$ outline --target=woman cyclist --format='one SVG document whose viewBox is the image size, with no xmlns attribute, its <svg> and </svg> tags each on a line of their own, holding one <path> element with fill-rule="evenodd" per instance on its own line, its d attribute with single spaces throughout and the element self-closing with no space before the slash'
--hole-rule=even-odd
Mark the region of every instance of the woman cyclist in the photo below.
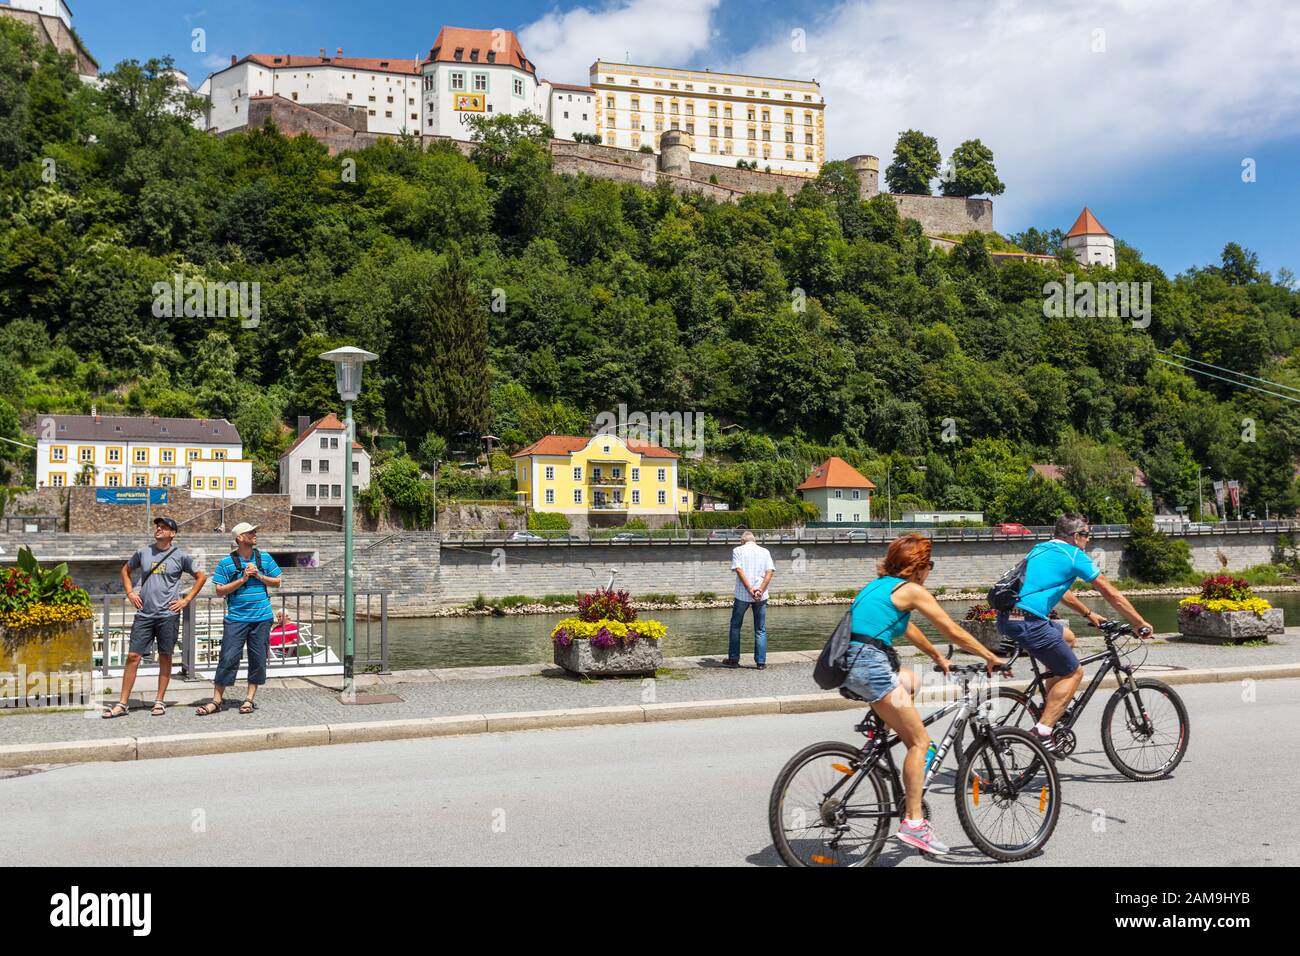
<svg viewBox="0 0 1300 956">
<path fill-rule="evenodd" d="M 855 598 L 851 611 L 852 636 L 848 651 L 850 670 L 842 686 L 864 700 L 908 748 L 902 770 L 907 810 L 896 837 L 904 843 L 926 853 L 943 854 L 949 849 L 937 839 L 929 821 L 923 818 L 922 791 L 930 738 L 912 700 L 921 682 L 912 670 L 900 672 L 900 662 L 892 644 L 902 635 L 948 672 L 948 662 L 910 619 L 911 611 L 920 611 L 949 641 L 984 659 L 992 669 L 1005 663 L 962 629 L 947 614 L 924 585 L 933 566 L 931 539 L 918 534 L 907 534 L 893 541 L 878 566 L 879 577 L 867 584 Z"/>
</svg>

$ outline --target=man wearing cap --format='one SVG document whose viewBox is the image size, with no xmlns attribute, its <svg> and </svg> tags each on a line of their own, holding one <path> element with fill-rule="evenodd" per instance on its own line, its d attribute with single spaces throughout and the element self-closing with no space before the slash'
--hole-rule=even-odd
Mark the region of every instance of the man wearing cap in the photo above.
<svg viewBox="0 0 1300 956">
<path fill-rule="evenodd" d="M 257 549 L 257 526 L 242 522 L 233 528 L 236 549 L 218 562 L 213 575 L 217 595 L 227 599 L 219 663 L 215 678 L 213 700 L 196 709 L 199 716 L 212 715 L 220 710 L 225 689 L 234 685 L 239 664 L 246 646 L 248 655 L 247 696 L 239 708 L 240 714 L 251 714 L 255 708 L 254 700 L 257 688 L 265 682 L 271 625 L 274 617 L 268 590 L 281 584 L 281 570 L 271 556 Z"/>
<path fill-rule="evenodd" d="M 136 610 L 132 625 L 120 699 L 101 714 L 106 718 L 121 717 L 129 711 L 128 702 L 142 655 L 151 652 L 156 643 L 159 663 L 158 685 L 151 715 L 165 715 L 165 692 L 169 682 L 173 652 L 178 636 L 180 613 L 202 589 L 206 576 L 191 556 L 173 545 L 179 526 L 171 517 L 154 518 L 154 539 L 152 544 L 136 551 L 121 569 L 121 577 L 127 597 Z M 183 598 L 178 597 L 181 576 L 188 573 L 195 579 L 193 585 Z M 139 584 L 133 583 L 133 571 L 140 571 Z"/>
</svg>

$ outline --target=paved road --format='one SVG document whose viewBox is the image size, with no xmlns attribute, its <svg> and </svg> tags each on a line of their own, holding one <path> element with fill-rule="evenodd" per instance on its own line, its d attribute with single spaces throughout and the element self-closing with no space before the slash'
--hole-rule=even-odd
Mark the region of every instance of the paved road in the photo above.
<svg viewBox="0 0 1300 956">
<path fill-rule="evenodd" d="M 0 865 L 39 864 L 90 865 L 161 863 L 391 864 L 770 865 L 778 862 L 766 829 L 766 803 L 775 772 L 796 749 L 820 738 L 850 739 L 852 713 L 672 722 L 301 749 L 125 763 L 86 764 L 17 776 L 0 770 Z M 1239 683 L 1179 687 L 1193 715 L 1190 751 L 1173 780 L 1133 783 L 1113 772 L 1099 746 L 1099 701 L 1085 717 L 1079 752 L 1063 764 L 1065 808 L 1045 855 L 1021 865 L 1300 865 L 1300 769 L 1292 758 L 1300 745 L 1300 681 L 1258 681 L 1248 702 Z M 988 863 L 964 839 L 948 792 L 931 796 L 939 834 L 953 846 L 956 865 Z M 901 849 L 889 848 L 877 865 L 934 866 Z"/>
</svg>

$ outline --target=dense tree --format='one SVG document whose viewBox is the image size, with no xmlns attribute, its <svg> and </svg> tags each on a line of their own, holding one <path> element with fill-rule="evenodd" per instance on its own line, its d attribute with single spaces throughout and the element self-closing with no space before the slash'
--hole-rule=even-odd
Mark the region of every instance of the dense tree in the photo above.
<svg viewBox="0 0 1300 956">
<path fill-rule="evenodd" d="M 890 193 L 930 195 L 931 191 L 931 182 L 938 176 L 941 157 L 936 139 L 916 130 L 907 130 L 900 134 L 895 146 L 892 161 L 886 170 L 886 182 Z"/>
<path fill-rule="evenodd" d="M 992 151 L 978 139 L 965 140 L 955 149 L 950 158 L 948 170 L 941 176 L 941 191 L 944 196 L 968 197 L 978 195 L 1001 195 L 1005 190 L 1005 186 L 997 175 Z"/>
</svg>

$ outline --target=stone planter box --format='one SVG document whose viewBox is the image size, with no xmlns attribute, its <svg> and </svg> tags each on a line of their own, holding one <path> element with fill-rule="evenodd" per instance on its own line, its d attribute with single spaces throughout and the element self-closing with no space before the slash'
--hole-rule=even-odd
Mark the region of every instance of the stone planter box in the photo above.
<svg viewBox="0 0 1300 956">
<path fill-rule="evenodd" d="M 1207 610 L 1195 615 L 1180 608 L 1178 615 L 1180 633 L 1183 637 L 1210 639 L 1221 641 L 1241 641 L 1265 638 L 1270 634 L 1284 633 L 1283 608 L 1270 608 L 1261 616 L 1249 611 L 1212 612 Z"/>
<path fill-rule="evenodd" d="M 1000 645 L 1004 638 L 996 629 L 996 620 L 964 620 L 958 622 L 960 626 L 974 637 L 983 645 L 990 650 L 994 650 Z"/>
<path fill-rule="evenodd" d="M 573 640 L 567 647 L 553 642 L 554 662 L 569 672 L 578 674 L 627 675 L 639 675 L 652 676 L 662 662 L 662 652 L 658 640 L 642 639 L 624 647 L 608 647 L 592 646 L 590 640 Z"/>
<path fill-rule="evenodd" d="M 30 700 L 39 704 L 55 697 L 54 703 L 76 703 L 92 691 L 92 644 L 94 629 L 93 618 L 80 621 L 11 629 L 0 625 L 0 703 L 17 699 Z"/>
</svg>

